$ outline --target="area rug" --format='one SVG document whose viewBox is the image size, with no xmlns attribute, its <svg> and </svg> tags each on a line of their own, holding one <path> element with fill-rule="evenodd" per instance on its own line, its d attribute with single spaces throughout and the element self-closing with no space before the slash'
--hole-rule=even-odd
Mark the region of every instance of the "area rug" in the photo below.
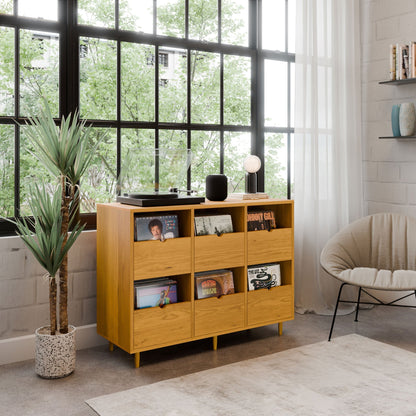
<svg viewBox="0 0 416 416">
<path fill-rule="evenodd" d="M 353 334 L 314 344 L 305 346 L 172 379 L 88 400 L 87 404 L 100 416 L 139 416 L 156 415 L 171 416 L 240 415 L 313 416 L 385 416 L 416 416 L 416 354 L 396 347 Z"/>
</svg>

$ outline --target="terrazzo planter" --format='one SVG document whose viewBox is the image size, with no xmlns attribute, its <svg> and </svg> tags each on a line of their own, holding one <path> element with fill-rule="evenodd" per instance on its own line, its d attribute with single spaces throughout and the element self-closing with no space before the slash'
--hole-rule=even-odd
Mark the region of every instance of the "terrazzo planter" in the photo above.
<svg viewBox="0 0 416 416">
<path fill-rule="evenodd" d="M 75 335 L 76 327 L 70 326 L 67 334 L 50 335 L 49 327 L 44 327 L 38 328 L 35 332 L 35 371 L 41 378 L 52 379 L 62 378 L 71 374 L 75 368 L 75 359 L 76 355 L 75 342 Z"/>
<path fill-rule="evenodd" d="M 410 102 L 400 104 L 399 117 L 399 122 L 400 132 L 401 136 L 411 136 L 414 132 L 416 117 L 414 104 Z"/>
</svg>

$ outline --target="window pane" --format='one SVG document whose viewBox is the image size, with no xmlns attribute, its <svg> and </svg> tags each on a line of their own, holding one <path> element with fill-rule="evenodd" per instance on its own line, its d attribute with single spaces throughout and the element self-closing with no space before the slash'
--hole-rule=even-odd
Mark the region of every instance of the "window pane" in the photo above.
<svg viewBox="0 0 416 416">
<path fill-rule="evenodd" d="M 218 42 L 218 0 L 189 0 L 189 38 L 214 42 Z"/>
<path fill-rule="evenodd" d="M 80 108 L 82 117 L 94 119 L 108 119 L 112 120 L 116 119 L 117 92 L 116 67 L 117 57 L 116 42 L 107 40 L 92 38 L 86 38 L 81 40 L 80 45 Z"/>
<path fill-rule="evenodd" d="M 226 132 L 224 135 L 224 172 L 228 179 L 229 188 L 229 192 L 245 192 L 245 171 L 243 167 L 244 158 L 251 154 L 251 135 L 247 132 Z"/>
<path fill-rule="evenodd" d="M 183 190 L 187 190 L 187 169 L 190 163 L 189 157 L 189 153 L 187 149 L 187 132 L 179 130 L 159 130 L 159 148 L 158 150 L 160 171 L 159 178 L 159 187 L 160 191 L 167 192 L 170 187 L 176 187 Z"/>
<path fill-rule="evenodd" d="M 155 159 L 154 154 L 155 134 L 154 130 L 140 129 L 122 129 L 121 134 L 121 168 L 120 181 L 121 193 L 153 192 L 155 179 Z"/>
<path fill-rule="evenodd" d="M 262 43 L 263 49 L 268 49 L 272 50 L 285 51 L 285 24 L 286 20 L 285 13 L 285 6 L 286 0 L 262 0 Z"/>
<path fill-rule="evenodd" d="M 115 0 L 78 0 L 78 23 L 87 25 L 103 27 L 108 28 L 115 28 Z"/>
<path fill-rule="evenodd" d="M 126 0 L 119 3 L 120 13 L 119 21 L 120 23 L 120 29 L 137 31 L 147 33 L 153 33 L 153 0 Z"/>
<path fill-rule="evenodd" d="M 293 53 L 295 52 L 296 34 L 296 0 L 289 0 L 288 3 L 288 51 Z"/>
<path fill-rule="evenodd" d="M 155 85 L 154 46 L 126 43 L 121 43 L 121 119 L 131 121 L 154 121 L 155 115 Z"/>
<path fill-rule="evenodd" d="M 205 195 L 205 184 L 206 176 L 213 174 L 220 174 L 220 133 L 216 131 L 192 131 L 192 152 L 193 158 L 191 167 L 192 171 L 191 179 L 192 178 L 191 188 L 196 191 L 198 195 Z"/>
<path fill-rule="evenodd" d="M 14 216 L 14 167 L 15 163 L 14 150 L 14 135 L 15 127 L 8 125 L 0 125 L 0 204 L 0 215 L 6 217 Z"/>
<path fill-rule="evenodd" d="M 0 66 L 0 116 L 14 115 L 14 63 L 14 29 L 6 28 L 0 28 L 0 36 L 1 40 L 0 45 L 0 55 L 2 58 L 2 63 Z"/>
<path fill-rule="evenodd" d="M 168 66 L 165 66 L 161 60 L 159 67 L 159 121 L 164 122 L 176 122 L 180 123 L 186 121 L 187 113 L 186 107 L 187 89 L 187 83 L 186 79 L 187 73 L 187 55 L 185 50 L 174 49 L 170 48 L 160 48 L 159 51 L 160 54 L 164 53 L 167 57 Z"/>
<path fill-rule="evenodd" d="M 18 12 L 19 16 L 23 16 L 27 17 L 44 19 L 51 20 L 57 20 L 58 16 L 58 0 L 35 0 L 37 1 L 29 0 L 18 0 Z"/>
<path fill-rule="evenodd" d="M 13 0 L 4 0 L 0 2 L 0 13 L 9 14 L 13 14 Z"/>
<path fill-rule="evenodd" d="M 191 88 L 192 109 L 191 111 L 192 123 L 220 123 L 220 55 L 206 52 L 192 51 L 191 62 L 192 71 L 191 76 L 192 83 Z"/>
<path fill-rule="evenodd" d="M 41 96 L 44 96 L 48 101 L 54 116 L 58 117 L 59 111 L 59 39 L 57 34 L 31 31 L 20 31 L 20 80 L 21 78 L 20 90 L 21 102 L 20 115 L 32 115 L 42 104 Z"/>
<path fill-rule="evenodd" d="M 28 195 L 31 187 L 40 182 L 46 183 L 50 183 L 50 191 L 52 192 L 57 183 L 56 179 L 34 155 L 37 150 L 30 143 L 27 137 L 26 130 L 32 127 L 27 126 L 20 127 L 20 142 L 21 146 L 20 153 L 20 215 L 24 216 L 31 215 L 28 203 Z"/>
<path fill-rule="evenodd" d="M 224 58 L 224 124 L 246 125 L 250 125 L 251 115 L 251 62 L 250 58 L 237 56 L 225 55 Z"/>
<path fill-rule="evenodd" d="M 265 191 L 270 197 L 277 198 L 287 198 L 287 135 L 279 133 L 265 133 L 265 167 L 264 165 L 265 172 Z"/>
<path fill-rule="evenodd" d="M 265 103 L 265 126 L 273 126 L 286 127 L 288 122 L 287 117 L 288 105 L 287 94 L 288 88 L 287 63 L 285 62 L 266 60 L 265 63 L 265 85 L 264 89 Z"/>
<path fill-rule="evenodd" d="M 221 8 L 222 22 L 221 35 L 222 37 L 221 42 L 235 45 L 248 46 L 248 0 L 222 0 L 222 10 Z"/>
<path fill-rule="evenodd" d="M 291 77 L 290 86 L 290 104 L 291 102 L 290 111 L 291 111 L 290 116 L 290 126 L 294 128 L 294 124 L 295 104 L 295 64 L 291 62 L 290 67 L 290 73 Z"/>
<path fill-rule="evenodd" d="M 91 134 L 92 142 L 96 142 L 100 136 L 105 135 L 96 153 L 89 168 L 80 181 L 81 203 L 81 212 L 96 212 L 96 203 L 112 202 L 115 198 L 117 190 L 116 153 L 117 155 L 116 134 L 115 129 L 107 129 L 93 128 Z"/>
<path fill-rule="evenodd" d="M 185 37 L 185 0 L 157 0 L 157 35 L 165 35 L 175 37 Z"/>
</svg>

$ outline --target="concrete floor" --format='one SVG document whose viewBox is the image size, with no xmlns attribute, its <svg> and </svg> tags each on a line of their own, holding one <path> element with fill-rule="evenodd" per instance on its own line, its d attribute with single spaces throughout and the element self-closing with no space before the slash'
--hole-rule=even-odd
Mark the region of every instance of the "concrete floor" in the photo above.
<svg viewBox="0 0 416 416">
<path fill-rule="evenodd" d="M 60 380 L 43 380 L 34 374 L 34 362 L 30 361 L 0 366 L 0 415 L 47 415 L 84 416 L 96 414 L 83 402 L 87 399 L 106 394 L 157 382 L 166 379 L 273 353 L 307 344 L 326 340 L 329 332 L 331 317 L 310 314 L 304 315 L 296 314 L 295 320 L 284 324 L 282 337 L 277 336 L 277 324 L 218 337 L 218 351 L 213 351 L 211 339 L 202 340 L 142 353 L 140 369 L 134 369 L 134 357 L 118 349 L 111 353 L 105 346 L 78 351 L 76 371 L 70 376 Z M 373 339 L 416 352 L 416 309 L 378 307 L 360 312 L 359 322 L 354 322 L 354 315 L 338 316 L 333 337 L 356 333 Z"/>
</svg>

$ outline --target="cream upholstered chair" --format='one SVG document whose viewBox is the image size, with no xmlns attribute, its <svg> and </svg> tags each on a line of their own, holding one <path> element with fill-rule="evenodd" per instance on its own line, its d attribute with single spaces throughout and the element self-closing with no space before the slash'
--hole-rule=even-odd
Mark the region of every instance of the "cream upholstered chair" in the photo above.
<svg viewBox="0 0 416 416">
<path fill-rule="evenodd" d="M 361 293 L 364 292 L 376 302 L 361 302 L 361 304 L 369 304 L 395 306 L 404 306 L 396 304 L 398 301 L 416 294 L 416 219 L 401 214 L 385 213 L 379 213 L 362 218 L 352 223 L 333 236 L 326 244 L 321 254 L 321 265 L 329 274 L 342 282 L 338 295 L 328 340 L 330 342 L 339 302 L 356 303 L 356 310 L 355 318 L 357 322 Z M 370 289 L 394 291 L 413 291 L 390 302 L 385 303 L 365 290 Z M 359 288 L 357 301 L 341 300 L 341 293 L 345 285 L 352 285 Z"/>
</svg>

